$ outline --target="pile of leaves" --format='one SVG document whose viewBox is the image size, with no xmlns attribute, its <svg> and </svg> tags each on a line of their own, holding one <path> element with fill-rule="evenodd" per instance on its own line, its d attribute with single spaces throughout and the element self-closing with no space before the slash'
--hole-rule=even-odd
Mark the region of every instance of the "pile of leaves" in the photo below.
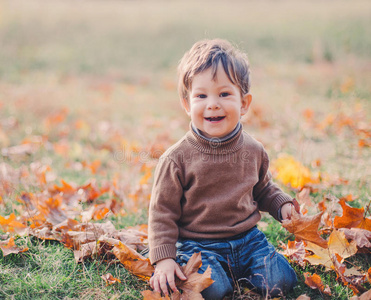
<svg viewBox="0 0 371 300">
<path fill-rule="evenodd" d="M 299 204 L 295 200 L 295 208 L 293 208 L 291 220 L 285 220 L 282 224 L 289 232 L 295 235 L 296 239 L 285 244 L 281 242 L 282 252 L 291 262 L 304 268 L 307 265 L 320 265 L 324 267 L 326 271 L 334 271 L 338 282 L 352 289 L 355 295 L 364 293 L 360 299 L 368 299 L 371 295 L 371 290 L 367 291 L 369 289 L 371 281 L 371 267 L 367 270 L 362 270 L 356 266 L 349 267 L 346 259 L 351 257 L 358 253 L 371 253 L 371 218 L 366 216 L 370 208 L 370 203 L 366 209 L 351 207 L 346 200 L 352 200 L 351 197 L 338 199 L 333 196 L 328 197 L 318 204 L 321 212 L 315 215 L 308 216 L 301 213 Z M 323 294 L 331 296 L 331 289 L 328 285 L 324 285 L 319 274 L 304 273 L 305 283 L 313 289 L 317 289 Z M 342 210 L 342 216 L 333 216 L 333 208 L 340 203 Z"/>
</svg>

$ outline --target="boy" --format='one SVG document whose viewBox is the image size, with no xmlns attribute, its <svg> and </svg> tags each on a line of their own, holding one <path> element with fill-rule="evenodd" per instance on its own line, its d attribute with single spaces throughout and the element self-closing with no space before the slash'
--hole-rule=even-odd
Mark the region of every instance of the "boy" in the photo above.
<svg viewBox="0 0 371 300">
<path fill-rule="evenodd" d="M 182 281 L 186 279 L 176 262 L 184 265 L 195 252 L 201 252 L 202 260 L 201 273 L 210 265 L 214 283 L 201 293 L 207 299 L 220 299 L 233 292 L 235 282 L 243 283 L 263 294 L 273 296 L 286 293 L 296 285 L 296 275 L 284 257 L 276 252 L 273 246 L 268 243 L 264 235 L 256 226 L 261 217 L 259 210 L 266 211 L 280 221 L 291 217 L 292 198 L 280 190 L 271 180 L 268 157 L 262 145 L 242 130 L 240 119 L 248 110 L 253 96 L 249 95 L 250 75 L 247 56 L 236 49 L 225 40 L 203 40 L 195 44 L 184 56 L 179 65 L 179 91 L 182 105 L 191 119 L 190 129 L 185 136 L 162 155 L 157 165 L 149 211 L 149 243 L 151 264 L 156 264 L 155 272 L 150 282 L 152 288 L 167 295 L 169 286 L 173 291 L 177 291 L 174 280 L 177 275 Z"/>
</svg>

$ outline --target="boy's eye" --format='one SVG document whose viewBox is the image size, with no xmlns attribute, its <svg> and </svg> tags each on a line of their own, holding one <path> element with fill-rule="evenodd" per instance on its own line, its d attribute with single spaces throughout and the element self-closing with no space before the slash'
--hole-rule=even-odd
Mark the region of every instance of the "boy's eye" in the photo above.
<svg viewBox="0 0 371 300">
<path fill-rule="evenodd" d="M 225 92 L 224 92 L 220 94 L 220 97 L 228 97 L 230 94 L 231 93 Z"/>
<path fill-rule="evenodd" d="M 196 96 L 199 98 L 205 98 L 208 96 L 204 94 L 200 94 Z"/>
</svg>

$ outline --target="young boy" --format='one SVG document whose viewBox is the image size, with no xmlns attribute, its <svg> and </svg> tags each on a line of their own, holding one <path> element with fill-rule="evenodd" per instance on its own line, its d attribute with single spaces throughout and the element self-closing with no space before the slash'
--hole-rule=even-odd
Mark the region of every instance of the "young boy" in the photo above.
<svg viewBox="0 0 371 300">
<path fill-rule="evenodd" d="M 247 56 L 236 49 L 229 42 L 222 40 L 203 40 L 195 44 L 183 57 L 178 68 L 179 74 L 179 91 L 182 105 L 191 119 L 190 129 L 185 136 L 162 155 L 157 165 L 149 211 L 149 242 L 151 263 L 156 265 L 155 272 L 149 283 L 155 291 L 168 294 L 168 285 L 173 291 L 177 291 L 174 281 L 175 275 L 182 280 L 186 280 L 177 263 L 184 264 L 188 261 L 194 252 L 202 252 L 202 266 L 199 272 L 204 272 L 209 265 L 212 270 L 212 278 L 215 282 L 201 293 L 207 299 L 221 299 L 225 296 L 232 293 L 236 282 L 243 283 L 264 295 L 274 296 L 287 293 L 296 283 L 296 275 L 284 257 L 276 252 L 273 246 L 268 243 L 265 236 L 256 226 L 261 217 L 259 210 L 268 212 L 276 219 L 280 221 L 291 217 L 292 198 L 280 190 L 271 180 L 268 157 L 262 145 L 241 129 L 240 117 L 248 112 L 252 97 L 249 93 L 250 83 L 250 75 Z"/>
</svg>

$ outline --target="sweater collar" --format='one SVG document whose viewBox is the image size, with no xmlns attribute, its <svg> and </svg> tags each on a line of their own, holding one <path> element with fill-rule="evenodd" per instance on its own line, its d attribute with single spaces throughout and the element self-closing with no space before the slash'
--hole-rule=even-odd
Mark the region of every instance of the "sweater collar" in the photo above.
<svg viewBox="0 0 371 300">
<path fill-rule="evenodd" d="M 235 130 L 231 132 L 231 138 L 229 133 L 226 137 L 221 139 L 217 138 L 213 138 L 209 139 L 204 137 L 193 130 L 192 125 L 190 125 L 190 129 L 187 135 L 187 139 L 193 147 L 194 147 L 199 151 L 206 154 L 224 154 L 236 152 L 238 150 L 242 147 L 243 143 L 242 126 L 237 126 Z"/>
</svg>

